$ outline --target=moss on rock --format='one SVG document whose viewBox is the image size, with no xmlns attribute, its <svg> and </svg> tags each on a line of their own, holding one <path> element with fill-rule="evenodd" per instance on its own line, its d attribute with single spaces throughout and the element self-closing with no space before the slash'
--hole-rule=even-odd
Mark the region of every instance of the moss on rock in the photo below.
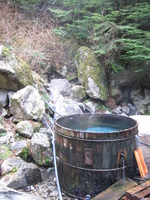
<svg viewBox="0 0 150 200">
<path fill-rule="evenodd" d="M 32 71 L 31 70 L 28 64 L 25 63 L 25 62 L 13 55 L 9 49 L 3 46 L 1 46 L 1 55 L 0 60 L 1 58 L 0 73 L 0 88 L 9 90 L 16 91 L 28 85 L 32 85 L 33 83 Z"/>
<path fill-rule="evenodd" d="M 0 160 L 5 160 L 13 156 L 13 154 L 10 150 L 8 146 L 4 144 L 0 144 Z"/>
<path fill-rule="evenodd" d="M 92 96 L 91 94 L 91 97 L 103 100 L 104 101 L 106 101 L 108 97 L 108 90 L 104 68 L 103 68 L 98 60 L 95 56 L 92 50 L 86 47 L 81 47 L 78 51 L 76 57 L 76 64 L 78 72 L 78 78 L 79 80 L 85 88 L 85 89 L 89 96 L 90 96 L 90 92 L 89 94 L 87 91 L 89 87 L 89 79 L 91 79 L 95 86 L 97 90 L 97 96 Z"/>
<path fill-rule="evenodd" d="M 30 157 L 30 152 L 28 147 L 24 147 L 22 150 L 22 151 L 19 155 L 23 160 L 27 162 L 29 157 Z"/>
</svg>

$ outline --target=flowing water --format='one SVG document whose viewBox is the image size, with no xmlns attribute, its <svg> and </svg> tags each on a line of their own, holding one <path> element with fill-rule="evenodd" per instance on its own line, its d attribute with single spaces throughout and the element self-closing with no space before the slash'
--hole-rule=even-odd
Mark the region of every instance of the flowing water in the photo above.
<svg viewBox="0 0 150 200">
<path fill-rule="evenodd" d="M 123 169 L 123 181 L 125 181 L 125 168 L 124 161 L 124 157 L 122 157 Z"/>
</svg>

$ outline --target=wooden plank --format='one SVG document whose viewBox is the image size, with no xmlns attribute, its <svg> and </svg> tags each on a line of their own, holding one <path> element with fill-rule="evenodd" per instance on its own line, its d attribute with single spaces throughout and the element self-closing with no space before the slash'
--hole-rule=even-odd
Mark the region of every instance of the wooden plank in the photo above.
<svg viewBox="0 0 150 200">
<path fill-rule="evenodd" d="M 150 188 L 148 186 L 148 188 L 134 195 L 135 200 L 140 200 L 145 197 L 149 195 L 150 193 Z"/>
<path fill-rule="evenodd" d="M 130 200 L 125 196 L 120 199 L 121 200 Z"/>
<path fill-rule="evenodd" d="M 124 196 L 127 190 L 130 190 L 128 189 L 132 188 L 137 185 L 135 182 L 129 179 L 125 179 L 127 180 L 121 180 L 117 182 L 99 194 L 93 198 L 91 199 L 94 200 L 104 200 L 108 199 L 109 200 L 109 199 L 113 200 L 117 200 Z"/>
<path fill-rule="evenodd" d="M 146 182 L 144 182 L 141 184 L 135 187 L 130 189 L 126 192 L 126 196 L 129 198 L 130 198 L 137 192 L 141 191 L 150 186 L 150 180 Z"/>
<path fill-rule="evenodd" d="M 127 189 L 126 196 L 126 197 L 132 200 L 140 199 L 138 197 L 140 197 L 140 192 L 142 196 L 143 194 L 144 196 L 143 197 L 150 193 L 150 180 L 149 180 L 145 182 L 144 182 L 137 186 L 128 190 Z M 137 196 L 137 199 L 136 197 Z"/>
<path fill-rule="evenodd" d="M 142 152 L 140 148 L 139 148 L 135 150 L 134 153 L 137 163 L 140 174 L 142 178 L 144 178 L 148 172 L 147 166 L 146 166 Z"/>
</svg>

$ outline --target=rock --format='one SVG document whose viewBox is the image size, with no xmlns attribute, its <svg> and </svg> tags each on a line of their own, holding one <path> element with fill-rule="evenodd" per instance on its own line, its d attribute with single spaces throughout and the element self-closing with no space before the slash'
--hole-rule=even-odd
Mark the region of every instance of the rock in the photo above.
<svg viewBox="0 0 150 200">
<path fill-rule="evenodd" d="M 145 88 L 144 93 L 141 89 L 137 89 L 135 88 L 131 90 L 131 98 L 133 102 L 140 114 L 145 114 L 145 115 L 150 113 L 150 90 L 146 89 Z"/>
<path fill-rule="evenodd" d="M 43 166 L 53 166 L 53 154 L 51 140 L 51 134 L 48 130 L 46 131 L 42 129 L 43 130 L 39 129 L 42 131 L 34 133 L 31 140 L 31 153 L 32 157 L 38 165 Z"/>
<path fill-rule="evenodd" d="M 130 108 L 127 106 L 123 106 L 122 109 L 123 112 L 129 116 L 130 112 Z"/>
<path fill-rule="evenodd" d="M 31 195 L 21 192 L 20 192 L 16 190 L 10 188 L 3 185 L 0 185 L 0 199 L 3 200 L 10 200 L 8 199 L 15 200 L 21 200 L 19 199 L 26 200 L 42 200 L 44 199 L 40 197 L 36 195 L 37 196 L 30 194 Z"/>
<path fill-rule="evenodd" d="M 55 89 L 59 91 L 63 96 L 70 96 L 71 92 L 71 86 L 69 82 L 65 79 L 55 79 L 51 80 L 49 87 L 51 89 Z"/>
<path fill-rule="evenodd" d="M 49 91 L 50 92 L 49 96 L 52 104 L 53 104 L 54 109 L 55 109 L 55 105 L 56 103 L 59 99 L 63 99 L 64 98 L 61 93 L 57 90 L 51 88 Z"/>
<path fill-rule="evenodd" d="M 77 103 L 78 105 L 81 109 L 83 113 L 91 113 L 92 112 L 86 105 L 86 104 L 79 102 Z"/>
<path fill-rule="evenodd" d="M 50 130 L 46 128 L 40 128 L 39 132 L 42 134 L 48 135 L 47 136 L 49 141 L 51 146 L 52 146 L 52 134 L 51 130 Z"/>
<path fill-rule="evenodd" d="M 93 111 L 93 113 L 97 111 L 97 108 L 99 104 L 97 104 L 99 103 L 91 100 L 87 101 L 89 102 L 84 102 L 86 105 L 91 111 L 92 113 Z"/>
<path fill-rule="evenodd" d="M 50 92 L 51 106 L 55 113 L 55 119 L 59 117 L 64 115 L 81 114 L 83 113 L 76 101 L 71 100 L 73 99 L 68 98 L 64 98 L 58 90 L 51 89 Z"/>
<path fill-rule="evenodd" d="M 131 114 L 132 112 L 133 114 L 133 108 L 131 107 L 134 107 L 130 104 L 121 106 L 120 105 L 118 106 L 114 109 L 112 111 L 113 114 L 117 114 L 123 116 L 130 116 Z"/>
<path fill-rule="evenodd" d="M 32 85 L 33 82 L 31 70 L 29 66 L 24 62 L 18 58 L 15 57 L 6 47 L 2 46 L 0 46 L 1 51 L 0 52 L 0 88 L 9 90 L 16 91 L 28 85 Z"/>
<path fill-rule="evenodd" d="M 8 95 L 9 105 L 10 107 L 10 100 L 11 98 L 15 92 L 13 91 L 8 91 Z"/>
<path fill-rule="evenodd" d="M 67 115 L 80 114 L 82 114 L 83 113 L 80 107 L 77 103 L 78 102 L 76 102 L 71 99 L 63 98 L 58 98 L 60 99 L 56 102 L 55 106 L 56 110 L 55 108 L 56 113 L 55 116 L 55 120 L 58 117 Z M 58 113 L 61 115 L 56 114 Z"/>
<path fill-rule="evenodd" d="M 31 119 L 39 121 L 41 121 L 45 112 L 45 107 L 44 102 L 41 98 L 38 91 L 32 86 L 29 85 L 22 89 L 18 91 L 11 97 L 10 108 L 11 113 L 17 118 L 19 118 L 25 120 Z"/>
<path fill-rule="evenodd" d="M 28 185 L 34 184 L 38 182 L 42 181 L 41 175 L 39 167 L 32 163 L 27 163 L 20 158 L 18 157 L 14 157 L 6 160 L 1 164 L 1 172 L 3 176 L 2 177 L 0 181 L 0 184 L 2 184 L 11 188 L 19 188 L 24 187 Z"/>
<path fill-rule="evenodd" d="M 41 122 L 31 121 L 32 120 L 28 121 L 32 124 L 33 132 L 38 132 L 42 126 L 42 123 Z"/>
<path fill-rule="evenodd" d="M 21 135 L 27 138 L 31 138 L 33 134 L 33 129 L 32 125 L 29 121 L 25 120 L 26 121 L 22 121 L 18 123 L 17 122 L 16 128 L 16 132 L 17 132 Z"/>
<path fill-rule="evenodd" d="M 79 85 L 76 85 L 72 87 L 71 90 L 72 93 L 71 98 L 74 100 L 79 101 L 77 102 L 84 100 L 86 97 L 86 93 L 83 86 Z"/>
<path fill-rule="evenodd" d="M 130 114 L 131 116 L 134 115 L 138 115 L 139 114 L 137 109 L 136 106 L 133 105 L 129 103 L 127 104 L 130 110 L 129 116 Z"/>
<path fill-rule="evenodd" d="M 118 106 L 112 111 L 114 115 L 115 114 L 121 115 L 122 111 L 123 111 L 121 106 Z"/>
<path fill-rule="evenodd" d="M 10 150 L 13 152 L 15 156 L 19 156 L 23 151 L 24 148 L 28 148 L 27 141 L 26 140 L 22 140 L 20 141 L 16 141 L 10 144 Z"/>
<path fill-rule="evenodd" d="M 120 102 L 122 99 L 122 94 L 120 89 L 116 87 L 112 87 L 111 89 L 110 87 L 110 91 L 111 97 L 115 99 L 116 103 Z"/>
<path fill-rule="evenodd" d="M 0 116 L 4 117 L 9 114 L 7 112 L 3 107 L 0 114 Z"/>
<path fill-rule="evenodd" d="M 8 105 L 8 90 L 0 89 L 0 104 L 4 107 Z"/>
<path fill-rule="evenodd" d="M 38 90 L 40 94 L 46 94 L 47 92 L 45 88 L 45 86 L 48 87 L 50 86 L 48 84 L 45 78 L 44 80 L 40 75 L 33 71 L 32 70 L 32 74 L 34 85 L 36 85 L 36 87 Z"/>
<path fill-rule="evenodd" d="M 81 47 L 77 52 L 76 59 L 75 63 L 77 68 L 78 74 L 78 78 L 80 82 L 84 87 L 86 92 L 90 97 L 95 99 L 99 99 L 103 101 L 106 101 L 109 93 L 106 80 L 106 76 L 104 70 L 104 69 L 100 64 L 100 63 L 95 57 L 93 51 L 86 47 Z"/>
<path fill-rule="evenodd" d="M 10 150 L 8 146 L 9 145 L 4 144 L 0 144 L 0 162 L 2 160 L 3 161 L 13 156 L 13 154 Z M 0 171 L 1 171 L 1 170 L 0 169 Z"/>
<path fill-rule="evenodd" d="M 9 144 L 11 140 L 13 137 L 13 132 L 9 131 L 5 131 L 0 134 L 1 135 L 0 140 L 0 144 Z"/>
</svg>

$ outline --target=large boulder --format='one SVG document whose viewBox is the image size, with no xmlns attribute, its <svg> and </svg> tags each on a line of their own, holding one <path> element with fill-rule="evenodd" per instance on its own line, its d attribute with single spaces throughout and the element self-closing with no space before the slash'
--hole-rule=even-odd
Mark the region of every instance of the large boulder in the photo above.
<svg viewBox="0 0 150 200">
<path fill-rule="evenodd" d="M 39 182 L 43 180 L 42 179 L 40 169 L 39 167 L 32 163 L 28 163 L 22 160 L 21 158 L 17 157 L 13 157 L 4 161 L 1 165 L 1 172 L 3 176 L 2 177 L 0 181 L 0 184 L 13 188 L 19 188 L 24 187 L 28 185 L 34 184 Z"/>
<path fill-rule="evenodd" d="M 61 93 L 57 90 L 51 89 L 50 92 L 50 99 L 51 101 L 49 105 L 51 104 L 51 106 L 55 112 L 55 120 L 58 117 L 68 115 L 78 114 L 82 114 L 83 113 L 80 107 L 77 103 L 77 102 L 69 98 L 64 98 Z"/>
<path fill-rule="evenodd" d="M 104 68 L 96 58 L 93 52 L 89 48 L 85 47 L 81 47 L 77 52 L 76 59 L 76 61 L 75 61 L 78 73 L 78 78 L 80 82 L 85 88 L 87 94 L 91 97 L 95 99 L 99 99 L 103 101 L 106 101 L 108 97 L 109 92 L 108 90 L 106 78 L 106 75 L 104 71 Z"/>
<path fill-rule="evenodd" d="M 21 141 L 16 141 L 12 143 L 10 143 L 10 149 L 12 153 L 16 156 L 20 156 L 24 161 L 27 161 L 30 156 L 29 148 L 28 144 L 26 140 L 19 140 Z"/>
<path fill-rule="evenodd" d="M 9 90 L 16 91 L 28 85 L 32 85 L 33 82 L 31 70 L 29 66 L 24 62 L 18 58 L 13 55 L 6 47 L 2 46 L 0 46 L 0 88 Z"/>
<path fill-rule="evenodd" d="M 50 89 L 55 89 L 59 91 L 63 96 L 70 96 L 71 92 L 71 86 L 69 82 L 65 79 L 53 79 L 52 81 L 51 79 L 50 86 L 49 84 Z"/>
<path fill-rule="evenodd" d="M 32 137 L 31 142 L 31 153 L 32 157 L 37 164 L 41 166 L 53 166 L 53 160 L 52 141 L 52 137 L 51 133 L 48 129 L 42 128 L 38 131 L 40 132 L 35 132 Z"/>
<path fill-rule="evenodd" d="M 10 106 L 10 110 L 13 115 L 17 118 L 19 118 L 25 120 L 32 119 L 34 120 L 41 121 L 45 112 L 45 106 L 44 102 L 41 97 L 37 89 L 36 89 L 32 86 L 29 85 L 22 89 L 18 91 L 11 97 Z"/>
</svg>

